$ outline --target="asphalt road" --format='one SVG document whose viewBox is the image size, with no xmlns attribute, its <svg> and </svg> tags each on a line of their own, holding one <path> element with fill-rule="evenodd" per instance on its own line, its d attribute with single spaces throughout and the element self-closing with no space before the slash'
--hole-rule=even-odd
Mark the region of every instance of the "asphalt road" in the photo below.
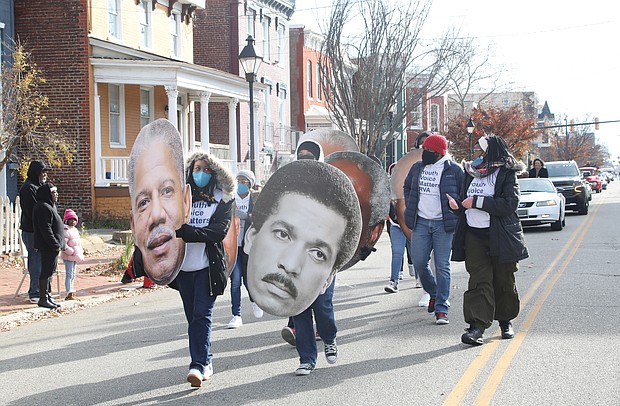
<svg viewBox="0 0 620 406">
<path fill-rule="evenodd" d="M 594 194 L 589 216 L 568 215 L 566 228 L 558 233 L 540 227 L 525 230 L 531 257 L 521 263 L 517 281 L 522 300 L 522 312 L 514 322 L 517 335 L 514 340 L 500 340 L 497 324 L 485 333 L 485 345 L 472 348 L 459 343 L 465 325 L 462 318 L 462 296 L 468 282 L 463 265 L 453 262 L 450 325 L 435 326 L 434 317 L 417 305 L 422 290 L 414 288 L 414 281 L 407 276 L 396 295 L 382 291 L 389 278 L 390 251 L 388 235 L 383 236 L 377 246 L 378 250 L 365 261 L 338 275 L 335 299 L 340 357 L 335 365 L 328 365 L 321 352 L 316 370 L 310 376 L 298 377 L 293 373 L 299 363 L 295 349 L 282 341 L 279 332 L 287 320 L 266 315 L 261 319 L 254 319 L 245 291 L 243 295 L 243 327 L 233 331 L 225 328 L 231 316 L 229 294 L 218 298 L 214 315 L 213 351 L 215 375 L 198 390 L 192 390 L 185 381 L 189 361 L 185 320 L 177 292 L 169 289 L 107 303 L 69 315 L 33 323 L 0 334 L 0 405 L 123 405 L 168 404 L 271 405 L 360 405 L 373 404 L 423 405 L 456 404 L 531 405 L 620 405 L 620 318 L 618 302 L 620 278 L 620 181 L 615 181 L 602 194 Z"/>
</svg>

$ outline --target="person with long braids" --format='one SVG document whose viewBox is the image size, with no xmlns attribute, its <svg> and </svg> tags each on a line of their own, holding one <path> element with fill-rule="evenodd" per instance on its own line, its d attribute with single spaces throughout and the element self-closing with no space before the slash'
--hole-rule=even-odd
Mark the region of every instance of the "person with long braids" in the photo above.
<svg viewBox="0 0 620 406">
<path fill-rule="evenodd" d="M 519 315 L 520 302 L 515 280 L 515 273 L 518 269 L 518 261 L 527 258 L 528 254 L 521 225 L 516 212 L 519 200 L 519 187 L 516 176 L 525 170 L 525 165 L 514 158 L 503 139 L 499 136 L 489 135 L 479 139 L 476 145 L 479 156 L 471 162 L 463 162 L 465 171 L 464 186 L 458 201 L 448 195 L 449 205 L 459 216 L 452 247 L 452 261 L 465 261 L 466 270 L 469 274 L 468 289 L 464 294 L 463 310 L 465 322 L 470 324 L 461 338 L 462 342 L 469 345 L 483 345 L 483 332 L 490 327 L 495 319 L 499 321 L 502 339 L 510 339 L 515 336 L 511 321 Z"/>
</svg>

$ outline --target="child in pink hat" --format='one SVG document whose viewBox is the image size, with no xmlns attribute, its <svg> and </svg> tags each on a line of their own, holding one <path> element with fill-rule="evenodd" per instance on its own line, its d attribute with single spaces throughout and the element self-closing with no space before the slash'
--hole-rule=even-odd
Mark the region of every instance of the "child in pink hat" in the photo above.
<svg viewBox="0 0 620 406">
<path fill-rule="evenodd" d="M 65 285 L 67 293 L 65 300 L 77 300 L 74 287 L 74 282 L 76 270 L 76 265 L 78 261 L 83 261 L 84 259 L 79 232 L 76 227 L 78 220 L 77 214 L 72 209 L 66 209 L 63 218 L 64 225 L 64 236 L 66 244 L 66 248 L 61 255 L 65 265 L 66 276 L 65 281 Z"/>
</svg>

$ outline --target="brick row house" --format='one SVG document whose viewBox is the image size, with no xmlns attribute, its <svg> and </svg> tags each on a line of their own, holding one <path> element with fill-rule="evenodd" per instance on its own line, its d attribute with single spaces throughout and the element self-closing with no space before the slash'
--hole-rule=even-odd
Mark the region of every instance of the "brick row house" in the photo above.
<svg viewBox="0 0 620 406">
<path fill-rule="evenodd" d="M 13 43 L 14 33 L 14 25 L 13 0 L 2 0 L 0 3 L 0 67 L 4 67 L 5 63 L 11 64 L 11 51 L 6 45 Z M 12 156 L 0 173 L 0 196 L 7 196 L 12 197 L 13 202 L 17 192 L 17 185 L 15 181 L 17 174 L 17 160 Z"/>
<path fill-rule="evenodd" d="M 284 38 L 295 4 L 289 1 L 173 0 L 64 0 L 52 2 L 15 1 L 15 31 L 47 78 L 45 93 L 49 96 L 51 115 L 63 120 L 63 129 L 78 140 L 74 163 L 51 172 L 51 178 L 59 187 L 61 209 L 69 206 L 85 218 L 128 218 L 130 207 L 127 186 L 127 161 L 134 141 L 141 127 L 158 118 L 166 117 L 180 130 L 185 152 L 200 147 L 217 155 L 235 171 L 248 166 L 249 98 L 247 81 L 240 76 L 238 56 L 248 34 L 255 34 L 258 50 L 266 51 L 254 102 L 260 138 L 256 145 L 262 160 L 261 170 L 267 174 L 275 151 L 283 144 L 290 151 L 290 109 L 288 105 L 288 50 Z"/>
</svg>

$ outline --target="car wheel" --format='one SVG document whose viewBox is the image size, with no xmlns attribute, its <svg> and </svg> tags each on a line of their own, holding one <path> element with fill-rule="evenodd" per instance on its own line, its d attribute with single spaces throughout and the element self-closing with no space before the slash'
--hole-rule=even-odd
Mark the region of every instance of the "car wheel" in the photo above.
<svg viewBox="0 0 620 406">
<path fill-rule="evenodd" d="M 600 193 L 602 191 L 600 189 L 596 189 L 596 193 Z"/>
<path fill-rule="evenodd" d="M 561 231 L 563 227 L 562 220 L 559 220 L 552 223 L 551 224 L 551 230 L 554 231 Z"/>
<path fill-rule="evenodd" d="M 588 201 L 584 201 L 584 202 L 578 211 L 580 215 L 587 215 L 589 210 L 589 203 Z"/>
</svg>

